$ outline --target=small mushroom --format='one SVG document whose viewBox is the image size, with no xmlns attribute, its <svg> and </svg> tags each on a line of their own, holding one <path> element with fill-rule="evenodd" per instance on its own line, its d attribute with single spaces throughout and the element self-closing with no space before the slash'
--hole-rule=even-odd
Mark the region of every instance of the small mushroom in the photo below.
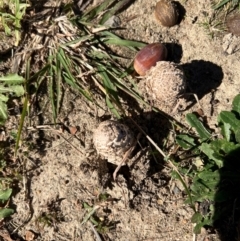
<svg viewBox="0 0 240 241">
<path fill-rule="evenodd" d="M 185 78 L 184 73 L 178 65 L 174 63 L 165 61 L 160 61 L 148 71 L 146 76 L 143 78 L 144 86 L 145 90 L 142 90 L 148 95 L 148 99 L 154 102 L 154 105 L 160 109 L 169 113 L 171 113 L 178 103 L 178 100 L 181 95 L 185 93 L 186 89 L 186 82 Z"/>
<path fill-rule="evenodd" d="M 98 153 L 109 161 L 117 165 L 120 163 L 123 158 L 124 154 L 132 147 L 133 147 L 135 143 L 135 139 L 133 134 L 129 127 L 116 121 L 112 120 L 106 120 L 100 124 L 94 132 L 93 137 L 93 142 L 96 149 Z"/>
</svg>

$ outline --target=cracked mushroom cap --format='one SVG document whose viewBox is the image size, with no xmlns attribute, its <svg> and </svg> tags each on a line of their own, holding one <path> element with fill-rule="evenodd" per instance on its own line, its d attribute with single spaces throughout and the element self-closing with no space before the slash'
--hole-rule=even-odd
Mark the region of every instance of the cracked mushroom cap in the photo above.
<svg viewBox="0 0 240 241">
<path fill-rule="evenodd" d="M 109 160 L 108 161 L 118 165 L 119 163 L 123 158 L 123 157 L 127 150 L 134 145 L 134 136 L 132 132 L 127 126 L 116 121 L 111 120 L 107 120 L 107 121 L 102 122 L 94 132 L 93 135 L 93 142 L 98 153 L 99 154 L 105 158 Z"/>
<path fill-rule="evenodd" d="M 162 106 L 166 106 L 171 109 L 176 105 L 178 97 L 185 92 L 186 88 L 186 82 L 185 78 L 184 73 L 175 63 L 164 61 L 159 61 L 156 66 L 153 67 L 148 71 L 144 80 L 146 88 L 149 98 L 156 102 L 156 106 L 163 110 Z"/>
</svg>

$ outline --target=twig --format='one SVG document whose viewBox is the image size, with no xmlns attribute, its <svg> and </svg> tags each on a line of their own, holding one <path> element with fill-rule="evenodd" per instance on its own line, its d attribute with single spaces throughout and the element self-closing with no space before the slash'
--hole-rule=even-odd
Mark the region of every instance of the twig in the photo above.
<svg viewBox="0 0 240 241">
<path fill-rule="evenodd" d="M 102 241 L 101 237 L 100 236 L 96 230 L 93 224 L 89 221 L 88 224 L 89 222 L 90 226 L 96 237 L 97 241 Z"/>
<path fill-rule="evenodd" d="M 85 154 L 81 151 L 75 146 L 65 137 L 63 135 L 61 132 L 61 131 L 55 129 L 48 125 L 38 125 L 40 126 L 30 127 L 26 128 L 29 130 L 34 130 L 38 129 L 45 130 L 49 130 L 55 132 L 59 135 L 70 145 L 78 152 L 82 155 L 83 155 Z"/>
</svg>

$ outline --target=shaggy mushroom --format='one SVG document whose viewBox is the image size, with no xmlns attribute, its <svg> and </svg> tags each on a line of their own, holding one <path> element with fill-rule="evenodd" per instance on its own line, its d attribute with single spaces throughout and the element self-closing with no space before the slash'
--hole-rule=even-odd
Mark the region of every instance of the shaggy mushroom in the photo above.
<svg viewBox="0 0 240 241">
<path fill-rule="evenodd" d="M 172 113 L 178 106 L 181 95 L 185 93 L 186 87 L 186 82 L 185 78 L 184 73 L 175 63 L 163 61 L 159 61 L 156 65 L 149 70 L 143 80 L 145 93 L 147 93 L 147 98 L 153 102 L 156 107 L 168 113 Z"/>
<path fill-rule="evenodd" d="M 117 165 L 123 160 L 124 156 L 131 148 L 135 146 L 135 139 L 133 134 L 131 130 L 125 125 L 113 120 L 108 120 L 103 122 L 102 122 L 94 132 L 93 137 L 93 142 L 98 153 L 109 161 Z M 124 166 L 125 163 L 120 164 Z"/>
</svg>

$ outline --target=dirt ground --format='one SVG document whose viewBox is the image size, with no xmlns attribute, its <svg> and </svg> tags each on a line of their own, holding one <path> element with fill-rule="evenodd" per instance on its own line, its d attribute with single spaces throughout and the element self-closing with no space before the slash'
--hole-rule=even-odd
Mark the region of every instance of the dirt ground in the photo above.
<svg viewBox="0 0 240 241">
<path fill-rule="evenodd" d="M 1 240 L 26 240 L 63 241 L 67 240 L 106 241 L 193 241 L 216 241 L 229 239 L 220 239 L 218 230 L 202 230 L 201 235 L 194 235 L 191 220 L 193 213 L 192 209 L 184 203 L 186 195 L 182 184 L 171 177 L 171 169 L 157 153 L 153 158 L 151 146 L 144 137 L 140 137 L 139 143 L 126 166 L 122 167 L 118 175 L 118 184 L 113 181 L 112 175 L 116 166 L 99 158 L 92 144 L 92 133 L 100 121 L 113 118 L 100 95 L 98 104 L 103 108 L 98 108 L 92 103 L 86 101 L 67 88 L 64 94 L 63 105 L 59 119 L 67 126 L 78 127 L 78 132 L 74 136 L 65 132 L 60 134 L 53 129 L 43 130 L 37 130 L 36 126 L 50 123 L 52 115 L 46 95 L 40 96 L 43 103 L 41 118 L 35 113 L 31 113 L 31 126 L 28 120 L 25 128 L 28 145 L 21 150 L 20 160 L 24 162 L 23 181 L 19 183 L 18 192 L 11 198 L 16 210 L 10 221 L 6 223 L 6 228 L 13 238 Z M 219 32 L 217 28 L 207 28 L 206 23 L 213 15 L 212 4 L 211 0 L 179 1 L 182 10 L 185 14 L 179 25 L 169 28 L 162 27 L 156 22 L 153 12 L 157 0 L 137 0 L 132 2 L 119 14 L 120 24 L 124 29 L 119 32 L 124 38 L 150 43 L 159 42 L 165 43 L 169 52 L 169 60 L 181 64 L 187 76 L 188 86 L 188 91 L 197 94 L 202 108 L 211 128 L 215 129 L 216 117 L 221 110 L 229 110 L 234 96 L 239 93 L 240 69 L 239 61 L 240 57 L 240 39 L 226 32 Z M 163 140 L 168 134 L 168 123 L 161 115 L 139 107 L 135 111 L 124 101 L 124 106 L 129 114 L 161 148 Z M 101 239 L 98 239 L 89 221 L 84 222 L 90 209 L 85 208 L 84 204 L 96 208 L 95 217 L 101 225 Z M 178 120 L 184 121 L 185 114 L 200 108 L 196 104 L 190 109 L 177 115 Z M 129 120 L 122 120 L 131 127 L 137 136 L 138 131 Z M 9 133 L 14 126 L 9 124 L 8 129 Z M 5 68 L 3 64 L 0 71 L 4 73 Z M 208 33 L 214 33 L 213 38 Z"/>
</svg>

